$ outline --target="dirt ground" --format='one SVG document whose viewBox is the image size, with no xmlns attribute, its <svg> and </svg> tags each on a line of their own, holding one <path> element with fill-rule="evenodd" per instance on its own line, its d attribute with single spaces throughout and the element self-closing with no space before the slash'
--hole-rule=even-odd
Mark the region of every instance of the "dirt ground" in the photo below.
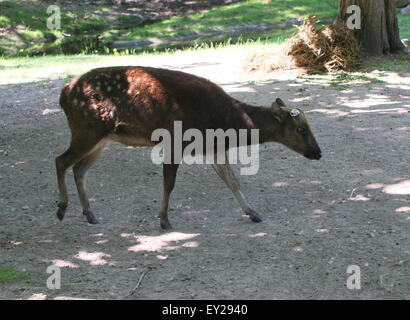
<svg viewBox="0 0 410 320">
<path fill-rule="evenodd" d="M 57 102 L 64 80 L 0 86 L 0 265 L 27 272 L 29 279 L 9 284 L 0 284 L 0 299 L 342 299 L 410 299 L 410 123 L 410 74 L 385 73 L 379 83 L 349 85 L 343 88 L 299 80 L 282 72 L 265 81 L 250 81 L 235 75 L 221 63 L 197 59 L 182 66 L 170 60 L 166 66 L 203 75 L 220 83 L 233 96 L 255 105 L 269 105 L 278 96 L 290 104 L 305 109 L 323 153 L 321 161 L 309 161 L 277 144 L 266 144 L 260 148 L 261 166 L 258 175 L 241 177 L 242 191 L 265 220 L 256 225 L 243 215 L 236 201 L 209 165 L 181 166 L 171 201 L 170 218 L 174 228 L 170 233 L 160 230 L 157 216 L 162 195 L 162 169 L 151 162 L 149 148 L 131 149 L 112 143 L 88 175 L 87 184 L 93 210 L 101 224 L 89 226 L 83 218 L 71 172 L 67 179 L 71 201 L 64 221 L 60 223 L 55 215 L 57 196 L 54 158 L 68 147 L 69 135 L 65 117 Z M 48 290 L 46 268 L 51 265 L 61 266 L 61 290 Z M 361 271 L 361 290 L 351 290 L 346 287 L 349 265 L 358 265 Z M 144 276 L 138 288 L 134 290 L 142 274 Z"/>
</svg>

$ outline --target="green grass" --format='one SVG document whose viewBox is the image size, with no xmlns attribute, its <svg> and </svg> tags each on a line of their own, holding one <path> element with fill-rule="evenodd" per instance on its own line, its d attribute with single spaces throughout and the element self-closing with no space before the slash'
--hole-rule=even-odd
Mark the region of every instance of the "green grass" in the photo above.
<svg viewBox="0 0 410 320">
<path fill-rule="evenodd" d="M 345 90 L 350 89 L 352 84 L 364 84 L 370 86 L 376 84 L 385 83 L 376 77 L 371 76 L 361 73 L 340 73 L 338 74 L 316 75 L 306 75 L 298 76 L 297 80 L 301 82 L 308 82 L 314 84 L 325 85 L 324 89 L 325 88 L 341 91 Z"/>
<path fill-rule="evenodd" d="M 194 43 L 189 47 L 176 48 L 156 49 L 137 53 L 132 50 L 127 50 L 108 55 L 94 54 L 58 55 L 36 56 L 38 57 L 22 56 L 12 57 L 0 56 L 0 84 L 23 83 L 35 81 L 41 81 L 49 79 L 67 79 L 81 74 L 94 68 L 116 65 L 152 65 L 157 63 L 162 60 L 164 64 L 175 55 L 191 54 L 200 50 L 203 52 L 209 51 L 210 52 L 225 50 L 231 51 L 252 49 L 256 50 L 260 47 L 270 46 L 281 43 L 285 35 L 276 33 L 265 39 L 261 39 L 259 34 L 255 34 L 256 39 L 229 39 L 225 41 L 212 42 Z"/>
<path fill-rule="evenodd" d="M 215 7 L 207 12 L 171 18 L 141 26 L 140 24 L 142 19 L 138 14 L 132 15 L 119 14 L 118 12 L 113 15 L 114 21 L 107 19 L 111 9 L 106 6 L 92 6 L 84 2 L 79 2 L 74 6 L 61 6 L 62 21 L 60 30 L 48 30 L 46 24 L 47 17 L 46 10 L 47 3 L 40 1 L 29 2 L 24 1 L 0 1 L 0 28 L 6 28 L 13 31 L 0 36 L 0 55 L 7 54 L 29 55 L 59 53 L 92 53 L 100 50 L 88 42 L 90 36 L 103 35 L 106 41 L 137 39 L 152 37 L 160 38 L 171 36 L 181 36 L 196 33 L 206 33 L 210 31 L 223 29 L 227 26 L 262 23 L 275 23 L 282 22 L 295 17 L 302 18 L 313 13 L 322 19 L 337 16 L 337 1 L 331 0 L 249 0 L 230 5 Z M 262 38 L 270 37 L 273 32 L 280 33 L 280 31 L 270 31 L 259 34 L 248 35 L 251 40 L 258 36 Z M 72 34 L 72 38 L 64 38 L 62 34 Z M 213 41 L 213 39 L 205 39 L 205 41 Z M 227 41 L 226 38 L 219 41 Z"/>
<path fill-rule="evenodd" d="M 27 272 L 16 271 L 11 267 L 7 267 L 0 265 L 0 284 L 5 283 L 11 283 L 29 279 Z"/>
<path fill-rule="evenodd" d="M 405 38 L 410 37 L 410 15 L 408 15 L 398 14 L 398 20 L 399 24 L 400 36 L 401 38 Z"/>
<path fill-rule="evenodd" d="M 364 62 L 362 69 L 365 71 L 374 70 L 382 71 L 403 72 L 410 72 L 410 57 L 407 55 L 393 55 L 387 59 L 384 57 L 375 57 L 368 60 Z"/>
<path fill-rule="evenodd" d="M 20 54 L 24 55 L 31 54 L 56 53 L 61 53 L 61 44 L 64 43 L 63 33 L 76 35 L 82 39 L 88 36 L 100 33 L 110 27 L 109 21 L 91 11 L 84 11 L 84 8 L 74 11 L 66 10 L 63 6 L 61 10 L 61 29 L 57 30 L 51 30 L 47 28 L 47 21 L 46 4 L 33 2 L 15 1 L 4 1 L 0 0 L 0 28 L 6 28 L 10 31 L 4 35 L 0 35 L 0 54 Z"/>
<path fill-rule="evenodd" d="M 84 54 L 72 55 L 53 55 L 33 57 L 0 57 L 0 84 L 23 83 L 59 79 L 69 79 L 95 68 L 117 65 L 155 65 L 159 63 L 167 64 L 176 55 L 184 56 L 199 51 L 203 53 L 223 54 L 227 51 L 232 52 L 247 50 L 266 50 L 266 47 L 280 43 L 283 39 L 279 36 L 266 39 L 259 39 L 254 40 L 243 39 L 234 45 L 234 40 L 221 42 L 198 43 L 188 48 L 177 48 L 145 52 L 135 54 L 131 51 L 118 52 L 110 55 L 88 55 Z M 328 89 L 343 90 L 347 89 L 349 84 L 360 82 L 370 85 L 381 83 L 377 78 L 380 73 L 370 74 L 365 74 L 375 70 L 381 71 L 410 72 L 410 57 L 403 55 L 392 55 L 387 57 L 367 59 L 363 61 L 363 65 L 358 69 L 358 73 L 343 73 L 334 75 L 298 76 L 297 81 L 308 82 L 320 85 L 329 85 Z"/>
<path fill-rule="evenodd" d="M 181 17 L 175 17 L 141 26 L 142 17 L 137 14 L 130 15 L 119 12 L 112 12 L 112 7 L 101 5 L 91 5 L 86 2 L 71 2 L 75 5 L 68 6 L 63 4 L 61 8 L 62 19 L 60 30 L 48 30 L 46 24 L 46 6 L 50 3 L 43 1 L 6 1 L 0 0 L 0 28 L 6 28 L 13 31 L 0 36 L 0 55 L 27 55 L 73 53 L 103 53 L 106 49 L 96 46 L 90 39 L 97 35 L 103 35 L 106 41 L 139 39 L 152 37 L 157 38 L 208 33 L 214 30 L 222 30 L 229 26 L 262 23 L 278 23 L 294 18 L 303 18 L 313 13 L 321 19 L 336 17 L 338 10 L 338 0 L 247 0 L 229 5 L 215 7 L 207 12 L 192 14 Z M 284 39 L 292 34 L 293 30 L 274 30 L 231 37 L 206 38 L 196 41 L 189 42 L 184 46 L 194 46 L 198 43 L 227 42 L 236 43 L 248 39 L 254 40 L 261 39 L 276 41 L 280 38 Z M 401 37 L 410 37 L 410 16 L 398 14 Z M 62 34 L 72 34 L 71 38 L 64 38 Z M 112 15 L 114 21 L 108 20 L 108 14 Z"/>
<path fill-rule="evenodd" d="M 314 14 L 322 19 L 336 16 L 338 11 L 338 5 L 337 1 L 331 0 L 249 0 L 225 6 L 216 7 L 208 12 L 189 15 L 182 17 L 175 17 L 144 26 L 130 29 L 125 35 L 119 35 L 119 30 L 107 31 L 104 35 L 109 39 L 138 39 L 152 37 L 163 37 L 187 35 L 193 33 L 203 33 L 233 25 L 242 25 L 260 23 L 279 23 L 294 18 L 304 18 L 311 14 Z"/>
<path fill-rule="evenodd" d="M 341 73 L 336 75 L 335 74 L 333 81 L 340 84 L 343 83 L 362 82 L 366 82 L 372 84 L 384 83 L 380 80 L 379 79 L 370 77 L 362 74 L 357 74 Z"/>
</svg>

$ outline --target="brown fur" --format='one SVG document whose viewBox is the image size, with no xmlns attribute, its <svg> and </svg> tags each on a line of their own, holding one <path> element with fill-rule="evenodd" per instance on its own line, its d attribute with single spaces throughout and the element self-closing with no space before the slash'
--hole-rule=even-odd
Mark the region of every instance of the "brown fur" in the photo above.
<svg viewBox="0 0 410 320">
<path fill-rule="evenodd" d="M 58 215 L 61 220 L 64 216 L 68 201 L 65 186 L 65 174 L 68 168 L 74 165 L 74 175 L 87 220 L 91 223 L 97 223 L 89 208 L 84 186 L 84 176 L 86 171 L 98 157 L 105 145 L 111 140 L 133 146 L 153 146 L 157 142 L 151 141 L 151 133 L 158 128 L 168 129 L 172 134 L 175 120 L 182 121 L 183 131 L 194 127 L 204 133 L 206 129 L 260 129 L 260 143 L 272 141 L 281 143 L 310 158 L 319 157 L 320 151 L 314 138 L 308 122 L 303 113 L 297 117 L 291 117 L 289 108 L 285 107 L 282 101 L 278 99 L 271 107 L 254 107 L 232 98 L 217 85 L 203 78 L 177 71 L 144 67 L 112 67 L 96 69 L 72 80 L 63 90 L 60 99 L 60 103 L 66 115 L 72 134 L 71 146 L 65 153 L 56 158 L 57 173 L 60 192 L 60 199 Z M 164 165 L 164 199 L 161 211 L 161 224 L 165 229 L 170 227 L 167 216 L 168 200 L 174 184 L 178 165 Z M 234 192 L 239 192 L 239 184 L 232 180 L 232 174 L 228 168 L 215 168 L 220 176 Z M 307 128 L 307 135 L 302 137 L 296 130 L 301 127 Z M 246 209 L 248 214 L 253 218 L 253 213 Z"/>
</svg>

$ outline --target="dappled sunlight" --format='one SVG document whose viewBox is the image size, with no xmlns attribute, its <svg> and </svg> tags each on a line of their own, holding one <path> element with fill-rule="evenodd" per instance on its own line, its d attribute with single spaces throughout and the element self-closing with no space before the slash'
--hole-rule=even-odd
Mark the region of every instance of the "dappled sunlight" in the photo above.
<svg viewBox="0 0 410 320">
<path fill-rule="evenodd" d="M 238 77 L 222 64 L 213 66 L 195 64 L 199 53 L 173 61 L 169 56 L 159 57 L 152 65 L 168 64 L 170 68 L 184 71 L 223 81 L 223 88 L 239 100 L 255 106 L 270 106 L 278 96 L 292 108 L 299 107 L 305 111 L 324 156 L 322 161 L 310 161 L 278 144 L 270 143 L 260 149 L 261 168 L 257 176 L 239 177 L 246 198 L 265 219 L 260 225 L 252 223 L 223 182 L 218 182 L 217 191 L 211 198 L 208 193 L 219 179 L 209 166 L 204 173 L 182 168 L 170 203 L 172 231 L 160 231 L 156 212 L 161 203 L 161 174 L 152 175 L 158 168 L 153 165 L 148 151 L 112 144 L 90 173 L 89 184 L 92 208 L 102 221 L 96 226 L 87 225 L 82 214 L 71 169 L 66 182 L 71 200 L 66 222 L 60 224 L 55 216 L 58 197 L 53 159 L 65 150 L 69 137 L 66 120 L 57 100 L 65 79 L 55 82 L 44 90 L 34 83 L 31 92 L 18 104 L 11 98 L 2 104 L 7 123 L 1 155 L 7 163 L 0 163 L 2 181 L 11 182 L 0 202 L 4 209 L 5 224 L 0 243 L 7 251 L 6 263 L 13 262 L 17 269 L 24 268 L 32 279 L 11 285 L 7 296 L 40 299 L 73 300 L 77 296 L 101 299 L 119 298 L 135 289 L 131 299 L 203 298 L 238 296 L 243 292 L 248 296 L 256 292 L 255 298 L 263 297 L 281 277 L 280 273 L 285 271 L 285 278 L 293 277 L 291 285 L 280 287 L 274 298 L 284 297 L 300 284 L 301 290 L 292 295 L 296 298 L 317 291 L 315 279 L 325 271 L 339 272 L 343 278 L 348 264 L 371 265 L 364 271 L 377 272 L 377 263 L 394 263 L 405 258 L 407 224 L 410 220 L 410 178 L 406 169 L 407 149 L 406 142 L 410 131 L 408 91 L 385 90 L 385 83 L 370 82 L 360 86 L 342 82 L 317 84 L 297 83 L 284 71 L 282 80 L 272 79 L 263 83 Z M 141 58 L 131 56 L 122 58 L 95 58 L 98 62 L 86 61 L 76 70 L 60 70 L 62 76 L 103 65 L 139 64 Z M 46 267 L 51 265 L 62 268 L 62 291 L 48 290 L 45 285 Z M 237 62 L 235 57 L 225 53 L 218 61 Z M 265 121 L 273 128 L 275 121 L 270 113 Z M 270 283 L 255 285 L 255 279 L 270 279 Z M 9 92 L 19 92 L 15 84 L 6 87 Z M 327 266 L 326 262 L 333 256 L 337 258 L 333 266 Z M 246 270 L 252 263 L 261 265 L 250 272 Z M 342 286 L 339 291 L 347 295 L 349 290 Z M 323 296 L 334 291 L 326 290 L 318 292 Z M 327 277 L 337 284 L 340 277 Z M 127 173 L 138 167 L 138 175 Z M 36 153 L 26 148 L 34 144 Z M 20 108 L 21 118 L 13 117 Z M 203 53 L 203 59 L 210 59 L 209 53 Z M 21 85 L 22 92 L 32 84 Z M 229 84 L 226 75 L 236 81 Z M 138 159 L 136 167 L 130 159 Z M 18 286 L 28 291 L 16 291 Z M 358 250 L 349 250 L 356 245 Z"/>
<path fill-rule="evenodd" d="M 49 109 L 47 108 L 43 110 L 42 115 L 45 115 L 57 113 L 63 111 L 60 109 Z"/>
<path fill-rule="evenodd" d="M 70 297 L 68 297 L 70 296 L 58 296 L 53 299 L 54 300 L 89 300 L 86 298 Z"/>
<path fill-rule="evenodd" d="M 121 237 L 133 238 L 139 243 L 128 248 L 129 251 L 136 252 L 157 252 L 173 250 L 181 248 L 194 248 L 199 246 L 199 243 L 195 241 L 188 241 L 186 240 L 190 240 L 200 235 L 199 233 L 195 234 L 189 234 L 177 232 L 173 232 L 169 233 L 156 236 L 139 236 L 128 234 L 121 234 Z M 179 241 L 187 241 L 180 244 Z"/>
<path fill-rule="evenodd" d="M 395 211 L 399 213 L 410 213 L 410 206 L 404 206 L 406 207 L 401 207 L 396 209 Z"/>
<path fill-rule="evenodd" d="M 316 209 L 312 211 L 312 213 L 311 217 L 314 218 L 319 218 L 323 217 L 323 215 L 327 214 L 327 211 L 326 211 L 322 209 Z"/>
<path fill-rule="evenodd" d="M 309 105 L 310 97 L 300 97 L 302 98 L 297 98 L 293 99 L 293 102 L 297 103 L 301 103 L 304 106 Z M 308 112 L 307 110 L 306 112 Z"/>
<path fill-rule="evenodd" d="M 285 182 L 276 182 L 271 185 L 274 187 L 282 187 L 289 186 L 289 183 Z"/>
<path fill-rule="evenodd" d="M 384 184 L 380 183 L 374 183 L 366 185 L 366 188 L 369 189 L 374 190 L 383 188 Z"/>
<path fill-rule="evenodd" d="M 19 246 L 23 244 L 23 242 L 19 241 L 10 240 L 9 242 L 8 240 L 8 243 L 13 244 L 15 246 Z"/>
<path fill-rule="evenodd" d="M 251 238 L 256 238 L 263 237 L 267 236 L 267 233 L 258 233 L 256 234 L 252 234 L 248 236 Z"/>
<path fill-rule="evenodd" d="M 299 180 L 298 183 L 303 184 L 309 184 L 318 185 L 322 184 L 322 182 L 318 180 L 312 180 L 310 181 L 302 179 L 303 180 Z"/>
<path fill-rule="evenodd" d="M 398 128 L 393 129 L 396 131 L 410 131 L 410 127 L 400 127 Z M 410 104 L 409 107 L 410 109 Z"/>
<path fill-rule="evenodd" d="M 357 195 L 353 197 L 353 196 L 348 198 L 348 200 L 353 201 L 368 201 L 371 199 L 367 197 L 359 194 Z"/>
<path fill-rule="evenodd" d="M 104 244 L 108 242 L 110 240 L 104 239 L 100 239 L 102 240 L 98 240 L 93 243 L 97 244 Z M 105 235 L 102 233 L 98 233 L 96 234 L 91 234 L 90 237 L 97 238 L 103 237 Z"/>
<path fill-rule="evenodd" d="M 90 237 L 101 237 L 105 235 L 103 233 L 99 233 L 97 234 L 91 234 Z"/>
<path fill-rule="evenodd" d="M 106 258 L 111 258 L 111 255 L 101 252 L 88 252 L 84 250 L 77 252 L 77 254 L 73 257 L 81 261 L 88 262 L 91 266 L 107 265 L 111 266 L 117 264 L 114 262 L 110 262 L 105 259 Z"/>
<path fill-rule="evenodd" d="M 397 102 L 391 101 L 387 98 L 385 96 L 373 95 L 370 94 L 366 96 L 371 99 L 352 99 L 347 102 L 346 101 L 343 105 L 350 108 L 357 109 L 369 108 L 374 106 L 383 105 L 394 105 L 399 104 L 402 102 Z"/>
<path fill-rule="evenodd" d="M 331 118 L 354 117 L 364 115 L 403 115 L 410 112 L 409 104 L 403 104 L 403 99 L 407 96 L 402 90 L 410 90 L 410 85 L 403 86 L 395 85 L 385 91 L 381 86 L 385 87 L 384 79 L 379 81 L 377 77 L 370 77 L 360 74 L 348 74 L 352 79 L 359 78 L 369 79 L 365 81 L 337 81 L 337 75 L 336 78 L 325 76 L 315 76 L 313 79 L 300 77 L 294 75 L 285 79 L 281 79 L 277 78 L 277 74 L 273 72 L 272 76 L 273 80 L 272 83 L 276 84 L 283 81 L 282 85 L 274 86 L 274 92 L 283 91 L 285 87 L 289 93 L 283 95 L 292 95 L 292 99 L 288 98 L 293 104 L 299 104 L 303 105 L 306 113 L 319 113 Z M 272 85 L 260 81 L 251 87 L 256 89 L 258 95 L 272 90 Z M 254 100 L 253 94 L 249 91 L 249 101 Z M 406 78 L 400 78 L 401 82 Z"/>
<path fill-rule="evenodd" d="M 45 300 L 47 299 L 47 295 L 46 295 L 42 293 L 36 293 L 32 294 L 29 298 L 26 299 L 29 300 Z"/>
<path fill-rule="evenodd" d="M 351 112 L 352 114 L 369 113 L 388 114 L 403 114 L 408 112 L 408 109 L 402 108 L 392 108 L 388 109 L 383 109 L 365 110 L 352 110 Z"/>
<path fill-rule="evenodd" d="M 395 184 L 385 185 L 384 189 L 383 187 L 383 192 L 388 194 L 405 195 L 410 195 L 410 179 L 406 180 L 404 180 L 400 182 Z"/>
<path fill-rule="evenodd" d="M 79 266 L 78 265 L 66 260 L 56 259 L 52 260 L 43 260 L 46 262 L 51 262 L 53 266 L 55 266 L 63 268 L 79 268 Z"/>
<path fill-rule="evenodd" d="M 377 131 L 384 130 L 384 128 L 379 127 L 367 128 L 360 127 L 356 128 L 353 130 L 361 132 L 370 131 Z"/>
<path fill-rule="evenodd" d="M 310 112 L 316 112 L 325 114 L 331 117 L 340 117 L 349 115 L 349 112 L 343 111 L 339 109 L 314 109 L 309 111 Z"/>
<path fill-rule="evenodd" d="M 245 87 L 241 85 L 226 85 L 225 84 L 224 89 L 227 93 L 234 91 L 232 92 L 252 92 L 252 93 L 256 92 L 255 89 L 249 87 Z"/>
<path fill-rule="evenodd" d="M 406 180 L 404 180 L 397 183 L 392 184 L 374 183 L 366 185 L 366 188 L 369 189 L 373 190 L 382 189 L 383 192 L 387 194 L 404 195 L 409 195 L 410 193 L 410 179 Z"/>
</svg>

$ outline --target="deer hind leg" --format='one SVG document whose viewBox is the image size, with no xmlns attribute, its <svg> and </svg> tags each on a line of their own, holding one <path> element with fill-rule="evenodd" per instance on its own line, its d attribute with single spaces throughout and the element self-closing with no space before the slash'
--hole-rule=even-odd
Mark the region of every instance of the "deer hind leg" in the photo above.
<svg viewBox="0 0 410 320">
<path fill-rule="evenodd" d="M 98 138 L 90 139 L 91 135 L 88 135 L 87 139 L 80 137 L 77 138 L 73 137 L 69 148 L 62 154 L 55 159 L 57 175 L 59 195 L 59 199 L 57 215 L 58 219 L 63 221 L 68 203 L 68 197 L 66 183 L 65 179 L 66 175 L 68 169 L 77 163 L 91 152 L 95 146 L 102 138 Z"/>
<path fill-rule="evenodd" d="M 107 143 L 103 141 L 94 147 L 93 151 L 86 156 L 81 160 L 74 165 L 73 169 L 74 177 L 79 196 L 83 209 L 83 215 L 85 215 L 88 223 L 93 224 L 99 223 L 90 209 L 89 201 L 86 193 L 85 182 L 85 177 L 87 170 L 91 168 L 91 167 L 99 157 Z"/>
<path fill-rule="evenodd" d="M 225 153 L 225 164 L 218 164 L 215 157 L 212 165 L 214 169 L 220 178 L 225 182 L 228 187 L 232 192 L 239 203 L 242 209 L 250 218 L 254 222 L 261 222 L 262 218 L 256 212 L 248 203 L 240 189 L 239 181 L 236 177 L 229 163 L 229 158 Z"/>
<path fill-rule="evenodd" d="M 163 164 L 163 196 L 162 205 L 160 211 L 160 224 L 162 229 L 167 230 L 171 229 L 172 227 L 168 219 L 168 209 L 170 196 L 175 184 L 176 176 L 179 164 Z"/>
</svg>

